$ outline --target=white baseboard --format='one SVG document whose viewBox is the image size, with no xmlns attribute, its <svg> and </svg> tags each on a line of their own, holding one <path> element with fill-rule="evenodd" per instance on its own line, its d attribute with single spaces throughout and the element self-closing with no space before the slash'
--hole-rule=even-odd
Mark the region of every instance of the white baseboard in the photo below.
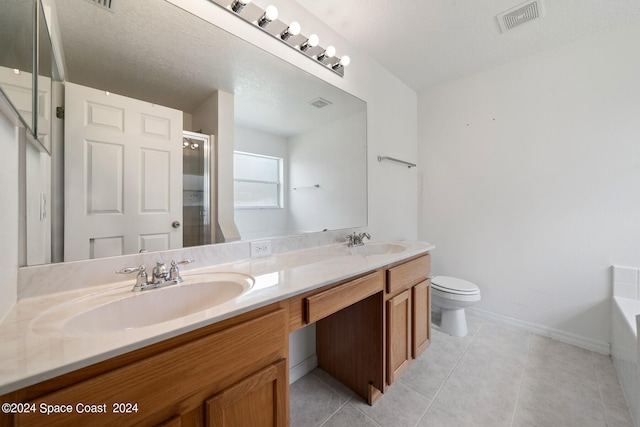
<svg viewBox="0 0 640 427">
<path fill-rule="evenodd" d="M 520 328 L 536 334 L 554 339 L 554 340 L 569 344 L 605 355 L 611 355 L 611 347 L 609 343 L 600 342 L 589 338 L 541 325 L 498 314 L 483 310 L 473 307 L 465 308 L 469 314 L 484 319 Z"/>
<path fill-rule="evenodd" d="M 289 375 L 289 384 L 292 384 L 296 381 L 304 376 L 309 373 L 318 366 L 317 354 L 314 354 L 295 366 L 290 368 Z"/>
</svg>

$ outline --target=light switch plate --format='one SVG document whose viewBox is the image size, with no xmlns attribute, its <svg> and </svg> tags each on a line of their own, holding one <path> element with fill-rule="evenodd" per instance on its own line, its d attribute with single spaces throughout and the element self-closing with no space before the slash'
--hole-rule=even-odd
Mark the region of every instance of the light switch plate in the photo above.
<svg viewBox="0 0 640 427">
<path fill-rule="evenodd" d="M 257 258 L 270 256 L 272 252 L 271 247 L 271 240 L 263 240 L 259 241 L 251 241 L 251 258 Z"/>
</svg>

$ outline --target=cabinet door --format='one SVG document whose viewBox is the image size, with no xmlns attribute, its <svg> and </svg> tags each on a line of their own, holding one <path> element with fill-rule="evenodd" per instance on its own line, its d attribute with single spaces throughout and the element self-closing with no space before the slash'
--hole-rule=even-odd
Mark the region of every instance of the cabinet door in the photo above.
<svg viewBox="0 0 640 427">
<path fill-rule="evenodd" d="M 412 288 L 412 300 L 413 310 L 412 314 L 413 322 L 412 333 L 413 331 L 412 350 L 412 355 L 415 360 L 430 344 L 431 321 L 430 296 L 430 280 L 425 280 Z"/>
<path fill-rule="evenodd" d="M 392 298 L 387 301 L 387 382 L 390 386 L 400 374 L 401 375 L 407 368 L 409 364 L 411 356 L 411 313 L 412 309 L 411 302 L 411 290 L 409 289 Z"/>
<path fill-rule="evenodd" d="M 205 402 L 206 421 L 205 425 L 218 427 L 239 426 L 266 427 L 283 427 L 288 425 L 288 400 L 287 389 L 286 360 L 281 360 L 229 387 Z"/>
</svg>

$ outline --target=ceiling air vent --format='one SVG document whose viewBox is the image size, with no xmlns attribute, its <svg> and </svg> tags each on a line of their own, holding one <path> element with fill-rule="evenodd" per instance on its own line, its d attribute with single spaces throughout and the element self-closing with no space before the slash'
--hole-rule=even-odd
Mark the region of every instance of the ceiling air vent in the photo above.
<svg viewBox="0 0 640 427">
<path fill-rule="evenodd" d="M 515 27 L 540 17 L 541 15 L 541 6 L 540 1 L 536 0 L 528 1 L 497 15 L 497 17 L 502 33 Z"/>
<path fill-rule="evenodd" d="M 89 2 L 105 10 L 112 11 L 113 13 L 113 9 L 115 4 L 115 0 L 86 0 Z"/>
<path fill-rule="evenodd" d="M 331 102 L 321 97 L 319 97 L 309 102 L 309 104 L 317 108 L 323 108 L 332 104 Z"/>
</svg>

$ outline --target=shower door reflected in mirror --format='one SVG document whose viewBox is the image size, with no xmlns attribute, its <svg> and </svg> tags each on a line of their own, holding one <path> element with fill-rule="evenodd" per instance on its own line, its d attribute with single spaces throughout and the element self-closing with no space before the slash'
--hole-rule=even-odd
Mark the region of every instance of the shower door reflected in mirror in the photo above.
<svg viewBox="0 0 640 427">
<path fill-rule="evenodd" d="M 189 247 L 210 244 L 212 240 L 210 224 L 216 220 L 211 218 L 211 188 L 216 186 L 211 181 L 211 169 L 210 165 L 215 163 L 210 158 L 212 154 L 210 137 L 199 133 L 183 131 L 183 247 Z"/>
</svg>

